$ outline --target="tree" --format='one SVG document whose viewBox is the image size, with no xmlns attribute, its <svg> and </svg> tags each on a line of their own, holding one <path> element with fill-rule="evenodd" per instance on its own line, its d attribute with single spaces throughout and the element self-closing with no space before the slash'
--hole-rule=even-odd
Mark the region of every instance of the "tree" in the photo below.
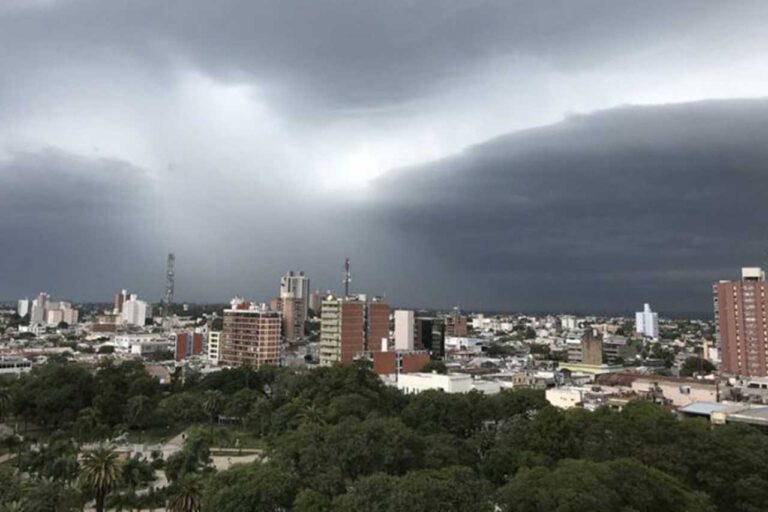
<svg viewBox="0 0 768 512">
<path fill-rule="evenodd" d="M 196 475 L 187 475 L 177 481 L 171 486 L 167 509 L 171 512 L 200 512 L 202 508 L 202 503 L 203 487 L 200 477 Z"/>
<path fill-rule="evenodd" d="M 45 427 L 58 428 L 65 424 L 74 420 L 80 410 L 90 405 L 93 397 L 94 383 L 93 377 L 89 371 L 80 365 L 64 362 L 49 362 L 43 365 L 33 367 L 30 373 L 22 377 L 15 387 L 15 411 L 24 418 Z"/>
<path fill-rule="evenodd" d="M 137 395 L 129 399 L 127 405 L 127 418 L 130 426 L 139 430 L 139 442 L 141 442 L 141 435 L 146 424 L 146 421 L 151 403 L 150 399 L 144 395 Z"/>
<path fill-rule="evenodd" d="M 430 373 L 447 374 L 447 368 L 445 364 L 441 361 L 432 360 L 427 363 L 424 366 L 421 370 L 423 372 Z"/>
<path fill-rule="evenodd" d="M 94 495 L 95 499 L 95 507 L 97 512 L 104 512 L 106 499 L 110 492 L 117 488 L 121 480 L 121 466 L 117 452 L 110 448 L 102 446 L 94 450 L 86 453 L 83 457 L 80 478 L 81 484 L 83 488 Z"/>
<path fill-rule="evenodd" d="M 13 404 L 14 396 L 12 391 L 10 387 L 6 386 L 0 386 L 0 422 L 4 420 L 6 415 L 10 412 Z"/>
<path fill-rule="evenodd" d="M 600 463 L 581 460 L 564 460 L 552 469 L 541 467 L 521 470 L 510 482 L 497 492 L 497 503 L 503 512 L 538 512 L 542 510 L 567 510 L 571 512 L 611 512 L 619 510 L 630 510 L 638 512 L 714 512 L 714 508 L 706 496 L 689 490 L 676 479 L 660 471 L 645 466 L 631 459 L 621 459 Z"/>
<path fill-rule="evenodd" d="M 705 374 L 710 374 L 717 368 L 709 361 L 699 357 L 687 357 L 681 367 L 680 374 L 682 376 L 691 376 L 698 373 Z"/>
<path fill-rule="evenodd" d="M 214 475 L 205 490 L 203 501 L 203 509 L 219 512 L 256 512 L 290 510 L 295 499 L 300 483 L 294 474 L 267 463 L 250 465 L 237 465 L 227 470 Z"/>
<path fill-rule="evenodd" d="M 203 409 L 208 416 L 210 421 L 210 428 L 212 433 L 214 423 L 221 411 L 224 405 L 224 396 L 221 391 L 213 390 L 211 391 L 206 391 L 204 395 Z"/>
</svg>

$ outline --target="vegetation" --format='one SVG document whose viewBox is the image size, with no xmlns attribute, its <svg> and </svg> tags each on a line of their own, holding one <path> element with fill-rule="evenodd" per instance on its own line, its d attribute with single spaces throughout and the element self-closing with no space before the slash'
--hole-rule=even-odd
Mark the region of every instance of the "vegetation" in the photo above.
<svg viewBox="0 0 768 512">
<path fill-rule="evenodd" d="M 38 367 L 0 392 L 6 414 L 45 428 L 44 442 L 34 445 L 25 434 L 23 446 L 15 447 L 13 463 L 0 466 L 0 502 L 10 510 L 81 510 L 87 503 L 98 510 L 161 507 L 174 511 L 240 512 L 274 510 L 302 512 L 347 511 L 417 512 L 430 510 L 527 512 L 552 511 L 593 511 L 752 512 L 765 509 L 768 497 L 768 437 L 754 428 L 732 425 L 713 427 L 702 420 L 682 420 L 650 402 L 631 402 L 621 411 L 558 410 L 549 406 L 537 390 L 504 391 L 491 397 L 476 393 L 453 395 L 432 391 L 407 396 L 386 385 L 365 366 L 349 365 L 298 372 L 283 368 L 233 369 L 161 388 L 137 363 L 105 363 L 94 370 L 60 361 Z M 128 429 L 135 432 L 186 429 L 186 443 L 169 458 L 118 457 L 113 447 L 83 448 L 80 443 L 106 440 Z M 236 455 L 239 440 L 247 435 L 265 448 L 264 458 L 216 472 L 212 453 Z M 164 471 L 170 485 L 154 489 L 156 471 Z M 231 428 L 217 424 L 219 418 L 236 423 Z"/>
</svg>

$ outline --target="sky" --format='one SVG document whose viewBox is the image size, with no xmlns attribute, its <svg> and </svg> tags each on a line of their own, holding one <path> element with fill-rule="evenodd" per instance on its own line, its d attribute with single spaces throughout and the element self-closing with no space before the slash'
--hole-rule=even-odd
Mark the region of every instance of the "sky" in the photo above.
<svg viewBox="0 0 768 512">
<path fill-rule="evenodd" d="M 163 295 L 166 253 L 177 254 L 177 301 L 222 302 L 237 294 L 262 301 L 276 294 L 280 275 L 291 269 L 307 271 L 315 289 L 340 290 L 344 257 L 352 258 L 353 291 L 385 296 L 395 306 L 506 311 L 620 312 L 637 310 L 647 301 L 663 313 L 711 311 L 711 283 L 737 277 L 741 266 L 766 265 L 768 196 L 768 54 L 768 3 L 760 1 L 422 0 L 281 0 L 2 0 L 0 14 L 0 300 L 33 295 L 42 290 L 74 301 L 106 301 L 123 287 L 154 301 Z"/>
</svg>

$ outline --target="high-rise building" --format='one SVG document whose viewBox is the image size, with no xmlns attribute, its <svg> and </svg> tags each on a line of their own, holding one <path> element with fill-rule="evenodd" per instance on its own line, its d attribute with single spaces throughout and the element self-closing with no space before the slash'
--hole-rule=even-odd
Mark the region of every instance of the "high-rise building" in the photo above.
<svg viewBox="0 0 768 512">
<path fill-rule="evenodd" d="M 220 356 L 220 343 L 222 331 L 211 330 L 208 334 L 207 353 L 208 360 L 214 363 L 218 363 Z"/>
<path fill-rule="evenodd" d="M 446 336 L 453 337 L 467 337 L 467 317 L 463 315 L 457 307 L 452 312 L 445 317 Z"/>
<path fill-rule="evenodd" d="M 125 324 L 136 326 L 145 326 L 149 310 L 149 305 L 144 301 L 139 300 L 137 294 L 131 294 L 127 300 L 122 301 L 122 319 Z"/>
<path fill-rule="evenodd" d="M 321 312 L 322 302 L 324 296 L 319 290 L 315 290 L 310 296 L 309 299 L 308 308 L 314 312 L 315 316 L 319 316 Z"/>
<path fill-rule="evenodd" d="M 427 350 L 432 357 L 439 358 L 444 357 L 445 351 L 445 321 L 441 318 L 417 318 L 415 322 L 415 327 L 416 349 L 421 350 Z"/>
<path fill-rule="evenodd" d="M 352 362 L 357 356 L 366 352 L 379 352 L 388 350 L 389 346 L 390 307 L 383 298 L 377 297 L 368 302 L 365 295 L 342 297 L 330 295 L 322 302 L 320 352 L 320 362 L 324 365 Z"/>
<path fill-rule="evenodd" d="M 129 294 L 127 290 L 123 289 L 118 293 L 115 294 L 113 300 L 113 312 L 115 313 L 122 314 L 123 310 L 124 304 L 130 298 Z"/>
<path fill-rule="evenodd" d="M 394 328 L 395 350 L 414 350 L 415 330 L 415 323 L 414 312 L 409 310 L 396 310 L 394 314 Z"/>
<path fill-rule="evenodd" d="M 231 304 L 231 308 L 224 311 L 223 326 L 220 343 L 219 358 L 220 364 L 228 366 L 241 366 L 245 365 L 255 368 L 269 364 L 280 364 L 281 359 L 282 341 L 281 336 L 282 318 L 280 312 L 270 310 L 264 306 L 258 306 L 236 298 Z"/>
<path fill-rule="evenodd" d="M 649 304 L 646 303 L 642 312 L 636 312 L 636 332 L 648 338 L 657 338 L 659 333 L 658 324 L 658 313 L 652 311 Z"/>
<path fill-rule="evenodd" d="M 754 377 L 768 377 L 768 300 L 766 296 L 768 289 L 763 269 L 755 267 L 742 268 L 742 276 L 740 281 L 721 281 L 713 285 L 714 306 L 716 325 L 716 338 L 719 348 L 719 355 L 722 362 L 721 371 L 727 374 Z"/>
<path fill-rule="evenodd" d="M 322 304 L 320 351 L 320 365 L 330 365 L 336 363 L 351 363 L 357 355 L 365 349 L 365 302 L 355 297 L 336 297 L 331 295 L 326 298 Z"/>
<path fill-rule="evenodd" d="M 200 332 L 185 332 L 181 333 L 177 333 L 175 347 L 175 361 L 181 361 L 192 356 L 198 356 L 203 354 L 203 334 Z"/>
<path fill-rule="evenodd" d="M 286 340 L 297 340 L 304 338 L 304 328 L 306 320 L 306 304 L 305 299 L 292 297 L 281 298 L 282 317 L 283 335 Z"/>
<path fill-rule="evenodd" d="M 309 277 L 305 275 L 303 271 L 296 272 L 290 271 L 281 278 L 280 289 L 280 298 L 284 299 L 288 298 L 303 299 L 305 308 L 304 315 L 306 317 L 310 293 L 310 281 Z"/>
<path fill-rule="evenodd" d="M 596 332 L 592 329 L 588 329 L 581 339 L 581 362 L 588 365 L 593 365 L 598 366 L 603 364 L 603 344 L 602 335 Z"/>
<path fill-rule="evenodd" d="M 28 298 L 18 300 L 17 307 L 17 314 L 21 317 L 25 317 L 29 312 L 30 306 L 30 302 Z"/>
<path fill-rule="evenodd" d="M 366 334 L 365 349 L 370 352 L 376 352 L 388 349 L 390 334 L 390 308 L 387 302 L 381 297 L 374 297 L 371 301 L 366 303 Z"/>
</svg>

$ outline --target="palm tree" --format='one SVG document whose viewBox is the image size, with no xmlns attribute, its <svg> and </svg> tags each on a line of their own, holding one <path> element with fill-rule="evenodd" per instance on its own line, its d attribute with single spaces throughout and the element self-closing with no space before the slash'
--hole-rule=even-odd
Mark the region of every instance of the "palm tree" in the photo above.
<svg viewBox="0 0 768 512">
<path fill-rule="evenodd" d="M 171 512 L 200 512 L 202 508 L 202 483 L 200 477 L 196 475 L 187 475 L 176 482 L 171 490 L 167 508 Z"/>
<path fill-rule="evenodd" d="M 118 453 L 111 448 L 102 446 L 85 454 L 82 461 L 82 467 L 80 477 L 81 485 L 95 495 L 95 506 L 97 512 L 104 512 L 106 498 L 110 492 L 114 490 L 120 482 L 121 478 L 121 466 Z"/>
<path fill-rule="evenodd" d="M 139 443 L 141 443 L 141 438 L 150 402 L 150 400 L 147 396 L 141 395 L 137 395 L 128 400 L 127 405 L 127 409 L 128 419 L 131 426 L 139 429 Z"/>
<path fill-rule="evenodd" d="M 16 501 L 12 502 L 8 502 L 0 505 L 0 512 L 25 512 L 25 508 L 24 504 L 20 501 Z"/>
<path fill-rule="evenodd" d="M 212 433 L 213 427 L 214 422 L 220 413 L 224 404 L 224 396 L 221 391 L 215 390 L 215 391 L 206 391 L 203 405 L 203 409 L 210 419 L 210 427 Z"/>
<path fill-rule="evenodd" d="M 13 393 L 9 387 L 5 386 L 0 387 L 0 421 L 4 420 L 5 416 L 11 409 L 13 401 Z"/>
</svg>

